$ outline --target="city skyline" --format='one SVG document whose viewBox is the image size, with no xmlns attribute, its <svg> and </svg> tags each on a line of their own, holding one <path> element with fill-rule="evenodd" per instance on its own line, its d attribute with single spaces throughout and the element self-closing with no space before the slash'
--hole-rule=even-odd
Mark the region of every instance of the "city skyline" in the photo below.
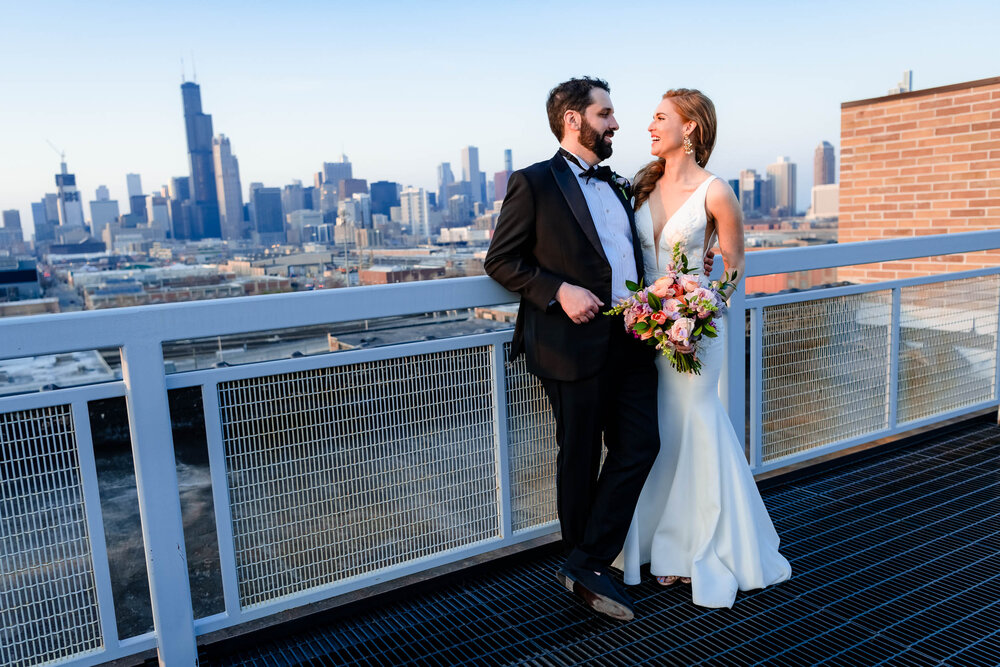
<svg viewBox="0 0 1000 667">
<path fill-rule="evenodd" d="M 987 31 L 1000 9 L 986 3 L 963 3 L 968 10 L 943 16 L 929 3 L 910 5 L 904 14 L 892 8 L 848 3 L 836 16 L 818 16 L 792 3 L 773 3 L 743 24 L 729 18 L 738 5 L 718 2 L 719 25 L 710 30 L 665 30 L 670 14 L 657 4 L 630 10 L 645 19 L 602 26 L 600 57 L 590 66 L 575 61 L 568 66 L 552 36 L 563 19 L 557 10 L 512 3 L 510 12 L 481 21 L 486 10 L 454 3 L 434 4 L 427 12 L 392 2 L 374 7 L 339 7 L 307 3 L 288 8 L 240 8 L 227 2 L 207 8 L 202 21 L 181 27 L 183 15 L 137 6 L 126 13 L 56 2 L 57 23 L 41 21 L 42 8 L 24 6 L 11 14 L 11 33 L 1 46 L 3 80 L 17 103 L 0 110 L 4 155 L 0 169 L 0 209 L 19 209 L 26 235 L 31 233 L 30 205 L 52 190 L 60 161 L 45 140 L 66 151 L 69 167 L 86 202 L 102 184 L 126 212 L 125 173 L 141 173 L 147 195 L 190 171 L 178 90 L 181 56 L 186 54 L 188 78 L 193 78 L 189 54 L 194 50 L 204 106 L 212 114 L 215 132 L 231 138 L 244 184 L 254 181 L 278 188 L 299 179 L 307 183 L 322 162 L 348 152 L 359 178 L 394 181 L 436 193 L 436 166 L 445 161 L 459 166 L 462 147 L 479 147 L 479 171 L 489 177 L 503 168 L 503 149 L 512 148 L 517 168 L 550 156 L 556 146 L 544 117 L 544 98 L 553 83 L 586 72 L 609 79 L 620 125 L 611 167 L 629 176 L 648 158 L 647 116 L 667 86 L 698 86 L 714 99 L 720 114 L 719 142 L 708 169 L 729 180 L 748 167 L 762 172 L 776 155 L 787 155 L 802 168 L 796 197 L 804 210 L 812 180 L 810 166 L 817 143 L 831 141 L 839 152 L 839 103 L 884 95 L 906 69 L 913 69 L 917 89 L 993 76 Z M 809 53 L 778 65 L 746 57 L 769 40 Z M 89 39 L 87 35 L 113 18 L 118 39 L 112 44 Z M 238 9 L 247 29 L 228 31 L 215 27 Z M 352 23 L 377 27 L 371 40 L 345 28 Z M 359 67 L 330 66 L 309 55 L 362 63 Z M 273 48 L 261 50 L 252 36 L 274 33 Z M 483 28 L 466 32 L 446 29 L 466 20 Z M 163 27 L 154 34 L 128 30 L 150 22 Z M 668 39 L 670 52 L 642 47 Z M 578 10 L 598 14 L 601 5 L 582 3 Z M 336 41 L 327 37 L 330 24 L 341 24 Z M 844 27 L 850 27 L 852 42 L 843 42 Z M 410 32 L 415 23 L 435 30 Z M 44 39 L 55 30 L 60 40 Z"/>
</svg>

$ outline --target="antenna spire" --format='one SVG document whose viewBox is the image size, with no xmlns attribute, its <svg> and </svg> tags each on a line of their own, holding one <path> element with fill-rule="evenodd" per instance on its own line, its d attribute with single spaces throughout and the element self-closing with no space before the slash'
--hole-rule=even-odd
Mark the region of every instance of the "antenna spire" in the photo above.
<svg viewBox="0 0 1000 667">
<path fill-rule="evenodd" d="M 181 68 L 182 80 L 182 84 L 186 82 L 186 75 L 184 65 L 184 60 L 182 56 L 180 59 Z"/>
<path fill-rule="evenodd" d="M 192 62 L 192 70 L 193 82 L 197 83 L 196 65 L 195 62 L 193 51 L 192 52 L 191 58 Z"/>
</svg>

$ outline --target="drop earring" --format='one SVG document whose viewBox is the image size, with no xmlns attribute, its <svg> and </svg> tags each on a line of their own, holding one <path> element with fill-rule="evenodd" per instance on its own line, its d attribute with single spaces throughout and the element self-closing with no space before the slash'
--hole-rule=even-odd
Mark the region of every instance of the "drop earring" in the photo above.
<svg viewBox="0 0 1000 667">
<path fill-rule="evenodd" d="M 682 144 L 683 150 L 685 154 L 690 155 L 694 152 L 694 147 L 689 135 L 684 135 Z"/>
</svg>

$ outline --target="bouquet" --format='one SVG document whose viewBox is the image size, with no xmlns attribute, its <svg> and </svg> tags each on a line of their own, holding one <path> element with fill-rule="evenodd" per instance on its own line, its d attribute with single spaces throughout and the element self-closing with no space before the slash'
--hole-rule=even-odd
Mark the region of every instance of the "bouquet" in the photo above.
<svg viewBox="0 0 1000 667">
<path fill-rule="evenodd" d="M 672 262 L 666 266 L 665 274 L 648 287 L 627 280 L 626 286 L 632 293 L 604 314 L 609 315 L 623 314 L 626 331 L 656 348 L 669 359 L 671 366 L 680 372 L 700 374 L 701 364 L 697 357 L 698 343 L 703 337 L 716 338 L 715 318 L 725 306 L 724 290 L 736 284 L 737 272 L 725 273 L 722 280 L 710 282 L 688 266 L 688 258 L 680 251 L 680 242 L 673 246 Z M 694 352 L 680 352 L 678 346 L 694 347 Z"/>
</svg>

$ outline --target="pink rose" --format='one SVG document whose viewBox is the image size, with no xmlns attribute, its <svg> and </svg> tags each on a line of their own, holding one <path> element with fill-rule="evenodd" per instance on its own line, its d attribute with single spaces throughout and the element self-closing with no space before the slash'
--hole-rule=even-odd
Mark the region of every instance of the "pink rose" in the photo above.
<svg viewBox="0 0 1000 667">
<path fill-rule="evenodd" d="M 716 305 L 716 293 L 712 290 L 705 287 L 698 287 L 692 292 L 690 296 L 695 299 L 701 300 L 713 305 Z"/>
<path fill-rule="evenodd" d="M 661 299 L 665 298 L 672 293 L 671 288 L 674 282 L 672 278 L 662 277 L 647 289 L 652 293 Z"/>
<path fill-rule="evenodd" d="M 687 294 L 688 293 L 692 292 L 701 286 L 698 276 L 690 274 L 683 274 L 678 277 L 678 282 Z"/>
<path fill-rule="evenodd" d="M 694 321 L 689 318 L 680 318 L 674 322 L 669 331 L 669 336 L 671 340 L 677 343 L 685 344 L 689 341 L 694 325 Z"/>
<path fill-rule="evenodd" d="M 681 301 L 675 298 L 672 298 L 662 301 L 662 310 L 670 320 L 676 320 L 681 317 L 680 310 L 682 306 Z"/>
</svg>

